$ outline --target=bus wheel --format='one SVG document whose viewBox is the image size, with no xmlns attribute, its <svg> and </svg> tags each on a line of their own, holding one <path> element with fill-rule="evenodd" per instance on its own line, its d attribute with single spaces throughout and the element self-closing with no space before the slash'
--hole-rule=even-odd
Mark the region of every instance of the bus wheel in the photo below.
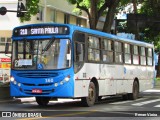
<svg viewBox="0 0 160 120">
<path fill-rule="evenodd" d="M 88 97 L 85 97 L 81 99 L 82 101 L 82 103 L 83 105 L 88 107 L 93 106 L 96 100 L 96 88 L 94 83 L 92 82 L 90 82 L 88 92 Z"/>
<path fill-rule="evenodd" d="M 48 105 L 50 98 L 51 97 L 36 97 L 36 102 L 39 104 L 37 105 L 44 106 Z"/>
<path fill-rule="evenodd" d="M 122 96 L 123 101 L 124 100 L 128 100 L 129 99 L 129 95 L 127 94 L 123 95 Z"/>
<path fill-rule="evenodd" d="M 129 99 L 134 100 L 138 98 L 139 94 L 139 86 L 137 81 L 134 81 L 133 86 L 132 92 L 133 93 L 129 94 Z"/>
</svg>

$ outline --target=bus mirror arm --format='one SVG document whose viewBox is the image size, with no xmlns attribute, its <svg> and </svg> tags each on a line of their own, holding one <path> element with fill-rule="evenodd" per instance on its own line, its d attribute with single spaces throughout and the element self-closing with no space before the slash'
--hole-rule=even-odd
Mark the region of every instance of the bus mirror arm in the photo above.
<svg viewBox="0 0 160 120">
<path fill-rule="evenodd" d="M 9 43 L 6 43 L 5 46 L 5 55 L 8 57 L 12 57 L 7 55 L 9 51 Z"/>
<path fill-rule="evenodd" d="M 8 54 L 9 48 L 9 43 L 6 43 L 5 46 L 5 54 Z"/>
</svg>

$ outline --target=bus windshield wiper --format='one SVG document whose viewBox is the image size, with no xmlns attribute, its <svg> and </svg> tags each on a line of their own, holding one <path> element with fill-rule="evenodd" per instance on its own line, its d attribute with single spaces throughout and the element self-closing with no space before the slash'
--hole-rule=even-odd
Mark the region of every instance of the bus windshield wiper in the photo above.
<svg viewBox="0 0 160 120">
<path fill-rule="evenodd" d="M 45 47 L 42 51 L 42 53 L 43 53 L 49 49 L 54 42 L 55 40 L 55 38 L 52 38 L 47 44 Z"/>
</svg>

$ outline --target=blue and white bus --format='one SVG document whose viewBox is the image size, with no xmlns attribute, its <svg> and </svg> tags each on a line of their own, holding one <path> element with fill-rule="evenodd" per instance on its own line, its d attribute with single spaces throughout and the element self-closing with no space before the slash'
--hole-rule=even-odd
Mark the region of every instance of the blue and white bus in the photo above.
<svg viewBox="0 0 160 120">
<path fill-rule="evenodd" d="M 30 96 L 36 97 L 36 100 L 39 105 L 47 105 L 52 98 L 81 98 L 82 103 L 86 106 L 91 106 L 104 96 L 122 95 L 124 99 L 137 99 L 139 92 L 146 90 L 152 87 L 152 85 L 154 74 L 154 67 L 153 56 L 154 46 L 148 43 L 122 38 L 117 36 L 86 28 L 79 27 L 74 25 L 64 24 L 42 23 L 44 24 L 36 24 L 26 25 L 14 28 L 13 32 L 12 41 L 11 75 L 10 90 L 11 96 L 17 97 Z"/>
</svg>

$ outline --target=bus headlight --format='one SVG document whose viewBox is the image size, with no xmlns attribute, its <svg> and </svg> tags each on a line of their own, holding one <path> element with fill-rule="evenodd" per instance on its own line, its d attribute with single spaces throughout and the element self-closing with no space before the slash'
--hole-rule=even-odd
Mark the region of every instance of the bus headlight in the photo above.
<svg viewBox="0 0 160 120">
<path fill-rule="evenodd" d="M 68 82 L 70 79 L 70 75 L 68 75 L 68 76 L 64 78 L 64 81 Z"/>
<path fill-rule="evenodd" d="M 55 83 L 54 86 L 57 87 L 58 85 L 58 83 Z"/>
<path fill-rule="evenodd" d="M 15 80 L 14 77 L 11 77 L 10 80 L 12 82 L 16 81 Z"/>
<path fill-rule="evenodd" d="M 12 82 L 16 85 L 18 83 L 15 81 Z"/>
<path fill-rule="evenodd" d="M 63 85 L 63 81 L 62 82 L 61 80 L 60 85 Z"/>
<path fill-rule="evenodd" d="M 19 88 L 21 85 L 21 83 L 18 83 Z"/>
</svg>

